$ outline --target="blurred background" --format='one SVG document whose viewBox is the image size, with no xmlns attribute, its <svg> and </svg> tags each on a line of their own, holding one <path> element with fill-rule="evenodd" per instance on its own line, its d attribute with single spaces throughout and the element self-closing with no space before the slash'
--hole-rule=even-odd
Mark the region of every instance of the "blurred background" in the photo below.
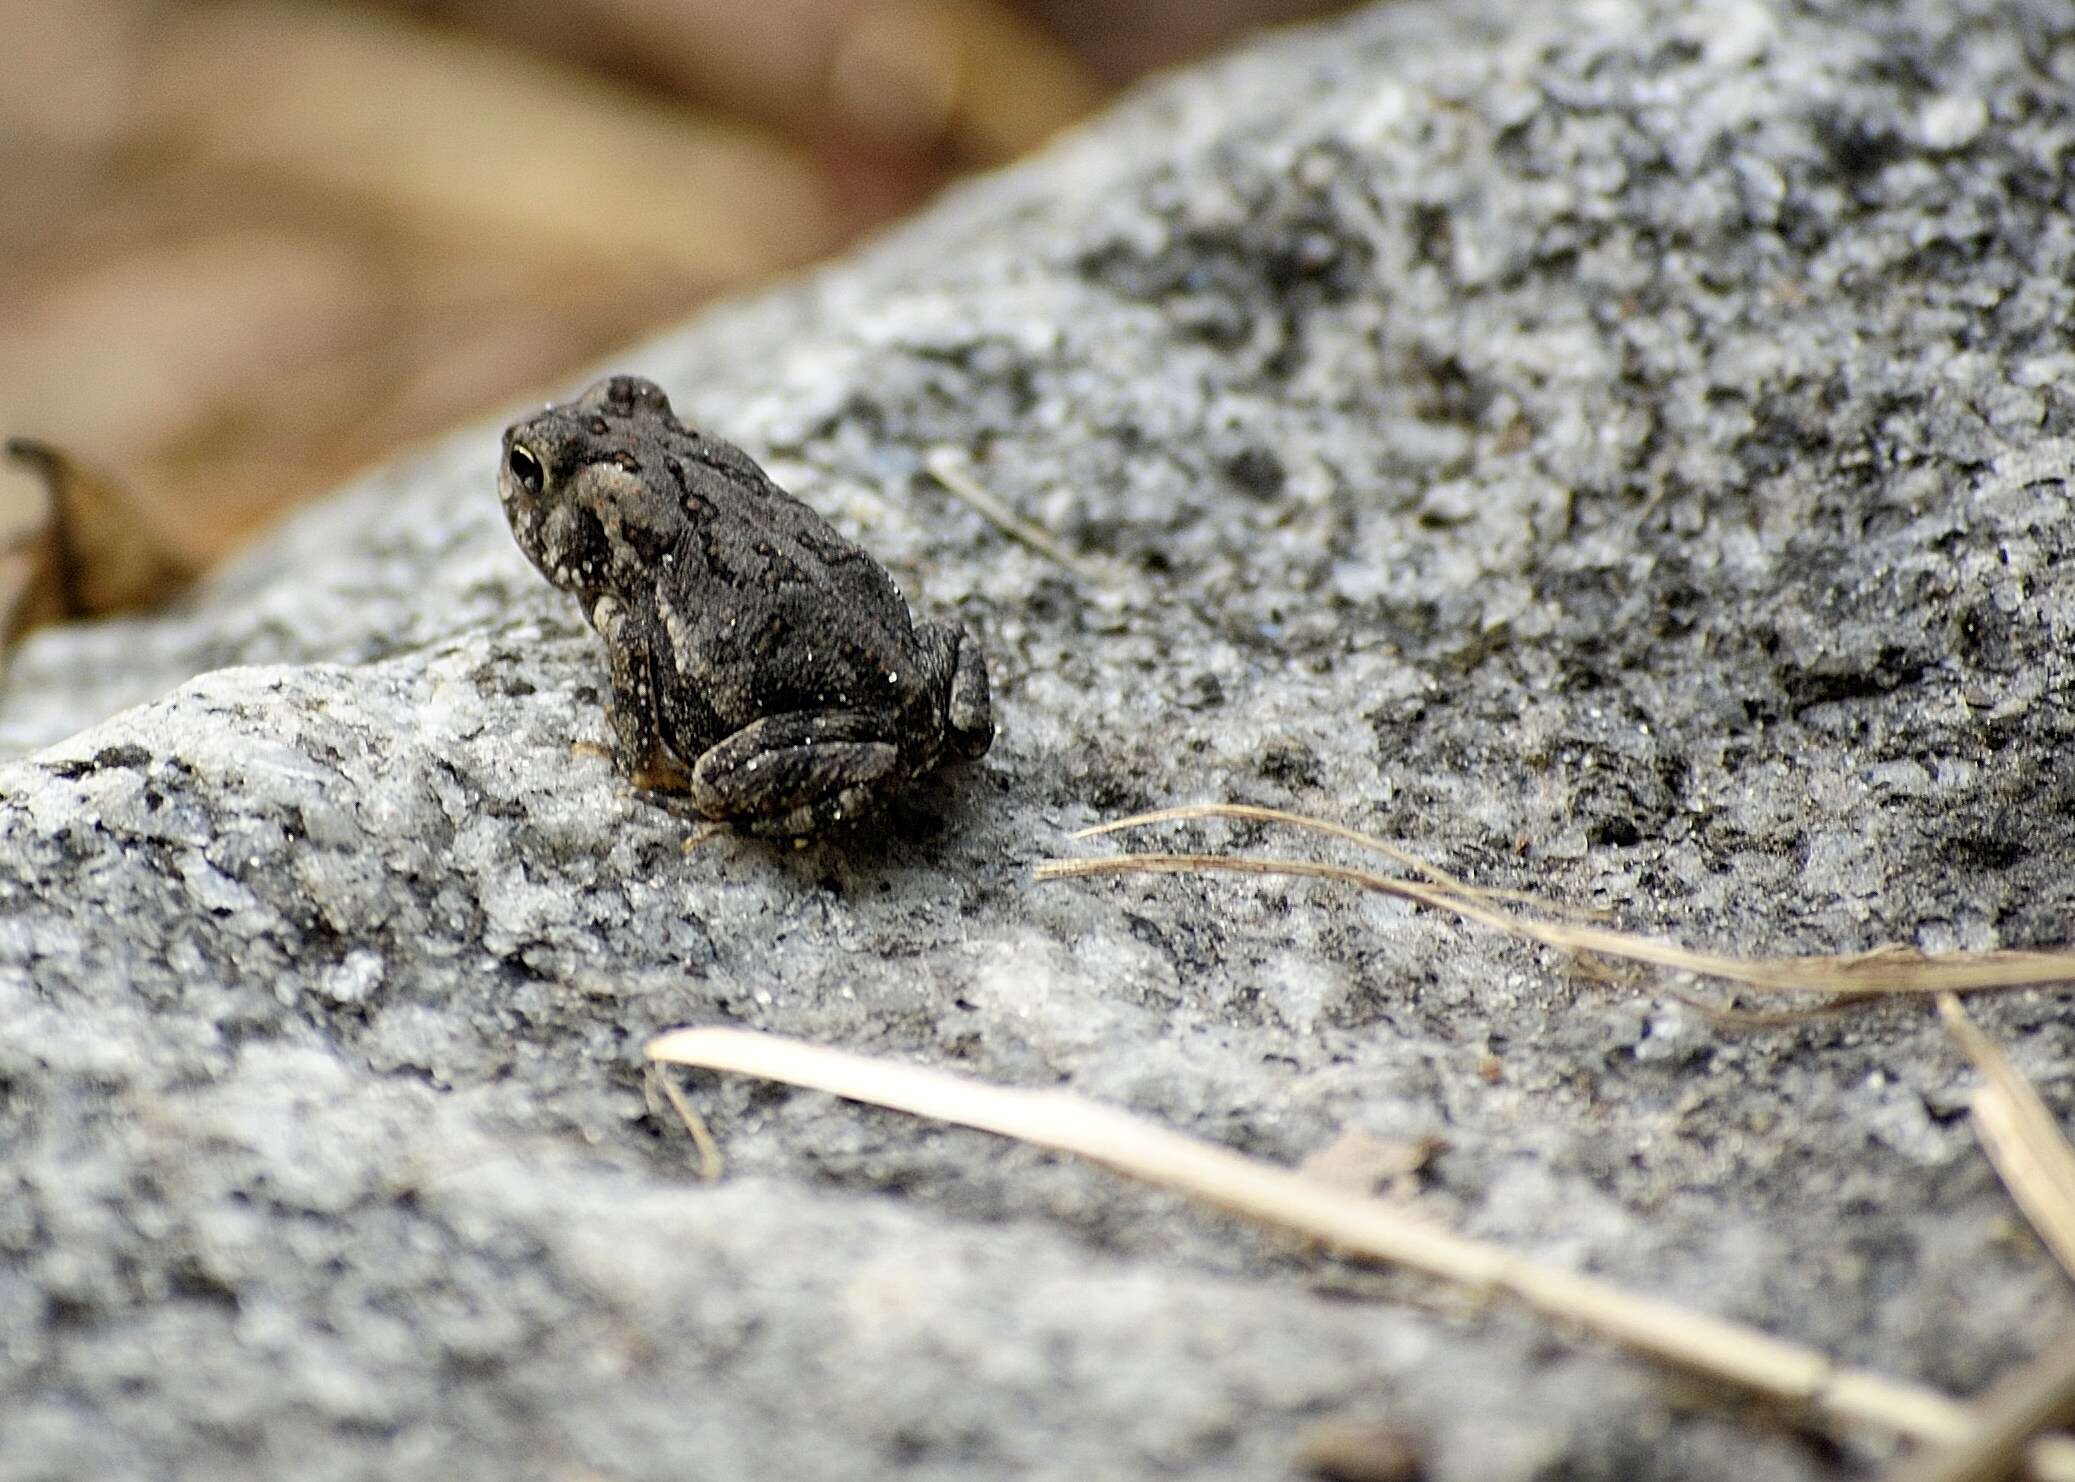
<svg viewBox="0 0 2075 1482">
<path fill-rule="evenodd" d="M 1252 29 L 1343 8 L 1326 0 L 461 0 L 238 0 L 0 0 L 0 426 L 106 475 L 120 505 L 113 522 L 185 567 L 214 560 L 280 511 L 396 447 L 557 379 L 715 295 L 818 259 L 921 202 L 953 175 L 1016 158 L 1138 76 L 1222 45 Z M 43 482 L 21 466 L 0 475 L 0 517 L 44 497 Z"/>
</svg>

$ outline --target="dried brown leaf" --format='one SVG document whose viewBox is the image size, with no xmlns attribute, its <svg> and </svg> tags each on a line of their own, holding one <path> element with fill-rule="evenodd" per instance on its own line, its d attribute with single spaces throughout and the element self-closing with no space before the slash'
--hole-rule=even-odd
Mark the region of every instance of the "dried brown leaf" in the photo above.
<svg viewBox="0 0 2075 1482">
<path fill-rule="evenodd" d="M 7 455 L 40 479 L 42 508 L 0 549 L 0 654 L 10 651 L 28 631 L 50 623 L 125 611 L 162 601 L 193 578 L 197 565 L 151 522 L 120 485 L 84 467 L 50 445 L 16 437 L 5 444 Z"/>
<path fill-rule="evenodd" d="M 1028 19 L 997 0 L 868 0 L 849 17 L 837 41 L 828 74 L 828 91 L 839 113 L 877 137 L 918 147 L 945 138 L 963 157 L 985 164 L 1002 163 L 1032 149 L 1056 131 L 1093 111 L 1103 101 L 1104 87 L 1074 55 Z"/>
<path fill-rule="evenodd" d="M 210 168 L 228 173 L 255 171 L 334 190 L 406 219 L 449 222 L 466 231 L 587 262 L 679 273 L 689 283 L 711 287 L 813 258 L 834 246 L 840 234 L 827 183 L 802 150 L 760 130 L 690 113 L 639 89 L 394 13 L 246 2 L 173 10 L 145 70 L 138 131 Z"/>
</svg>

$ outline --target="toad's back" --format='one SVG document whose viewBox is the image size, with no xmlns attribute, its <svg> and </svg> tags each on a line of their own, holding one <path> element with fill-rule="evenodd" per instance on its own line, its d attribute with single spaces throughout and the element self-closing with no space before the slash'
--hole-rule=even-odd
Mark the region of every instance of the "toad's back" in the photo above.
<svg viewBox="0 0 2075 1482">
<path fill-rule="evenodd" d="M 846 540 L 807 505 L 781 490 L 744 453 L 686 431 L 663 463 L 679 494 L 685 519 L 673 558 L 662 565 L 662 614 L 671 642 L 697 651 L 723 721 L 740 724 L 763 714 L 827 707 L 896 710 L 917 679 L 916 645 L 909 609 L 889 576 L 868 554 Z"/>
</svg>

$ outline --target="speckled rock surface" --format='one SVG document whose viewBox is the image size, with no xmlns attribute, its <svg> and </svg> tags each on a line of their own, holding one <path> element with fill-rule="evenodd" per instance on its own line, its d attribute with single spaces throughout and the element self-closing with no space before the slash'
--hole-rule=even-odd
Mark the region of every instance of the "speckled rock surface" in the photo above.
<svg viewBox="0 0 2075 1482">
<path fill-rule="evenodd" d="M 716 313 L 626 359 L 884 558 L 921 609 L 960 616 L 988 646 L 1002 737 L 983 764 L 913 796 L 866 840 L 700 848 L 571 743 L 604 737 L 594 642 L 514 550 L 494 504 L 489 429 L 413 456 L 303 516 L 171 614 L 35 639 L 0 702 L 0 1238 L 0 1477 L 1281 1477 L 1317 1424 L 1385 1418 L 1417 1440 L 1435 1479 L 1856 1477 L 1882 1463 L 1880 1437 L 1809 1440 L 1515 1315 L 1294 1250 L 1100 1173 L 967 1133 L 740 1081 L 696 1088 L 732 1163 L 724 1185 L 698 1187 L 684 1133 L 644 1098 L 638 1047 L 664 1026 L 736 1022 L 1108 1100 L 1257 1155 L 1295 1161 L 1346 1131 L 1445 1140 L 1417 1198 L 1453 1225 L 1962 1393 L 1977 1390 L 2075 1316 L 2066 1280 L 2020 1229 L 1959 1114 L 1970 1079 L 1917 1008 L 1739 1034 L 1473 928 L 1317 886 L 1223 878 L 1033 884 L 1074 827 L 1141 805 L 1229 797 L 1316 812 L 1403 839 L 1482 883 L 1530 889 L 1703 945 L 1754 951 L 2059 945 L 2075 938 L 2069 638 L 2075 626 L 2075 14 L 2063 4 L 1504 4 L 1390 7 L 1184 75 L 816 279 Z M 1003 538 L 919 471 L 932 445 L 965 448 L 995 491 L 1104 564 L 1091 582 Z M 2029 992 L 1979 1007 L 2064 1118 L 2075 1108 L 2068 1000 Z M 1308 851 L 1305 843 L 1204 826 L 1167 842 Z"/>
</svg>

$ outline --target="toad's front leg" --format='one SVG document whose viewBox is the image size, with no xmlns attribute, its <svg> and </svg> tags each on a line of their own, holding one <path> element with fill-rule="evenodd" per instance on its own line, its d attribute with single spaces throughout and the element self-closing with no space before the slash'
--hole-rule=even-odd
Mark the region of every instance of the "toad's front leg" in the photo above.
<svg viewBox="0 0 2075 1482">
<path fill-rule="evenodd" d="M 618 741 L 618 760 L 636 788 L 680 794 L 691 787 L 691 773 L 662 737 L 658 692 L 651 657 L 652 647 L 634 627 L 638 619 L 614 597 L 603 596 L 595 603 L 590 617 L 606 648 L 611 688 L 606 715 Z"/>
<path fill-rule="evenodd" d="M 939 676 L 944 703 L 944 732 L 946 744 L 955 755 L 966 760 L 976 759 L 990 748 L 995 732 L 987 669 L 979 647 L 963 627 L 950 623 L 931 623 L 918 626 L 917 637 Z"/>
<path fill-rule="evenodd" d="M 791 712 L 766 717 L 740 729 L 701 755 L 690 771 L 689 799 L 704 814 L 754 834 L 782 837 L 812 834 L 861 814 L 896 780 L 899 749 L 890 738 L 895 727 L 891 717 L 867 712 Z"/>
</svg>

